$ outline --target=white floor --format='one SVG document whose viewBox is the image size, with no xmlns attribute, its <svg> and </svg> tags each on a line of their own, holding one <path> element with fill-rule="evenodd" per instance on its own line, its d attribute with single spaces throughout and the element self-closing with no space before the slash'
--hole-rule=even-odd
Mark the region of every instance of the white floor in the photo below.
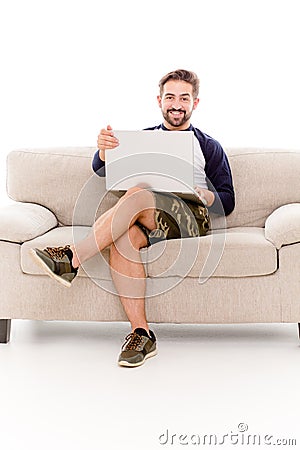
<svg viewBox="0 0 300 450">
<path fill-rule="evenodd" d="M 0 450 L 64 449 L 71 450 L 100 450 L 178 448 L 204 448 L 217 447 L 226 449 L 241 448 L 267 448 L 285 445 L 285 448 L 300 448 L 300 437 L 298 412 L 300 401 L 300 348 L 296 324 L 218 325 L 152 325 L 159 343 L 159 355 L 146 361 L 144 366 L 135 369 L 119 368 L 116 363 L 121 344 L 129 329 L 126 323 L 87 323 L 12 321 L 11 343 L 0 346 Z M 210 446 L 208 438 L 204 435 L 214 435 Z"/>
</svg>

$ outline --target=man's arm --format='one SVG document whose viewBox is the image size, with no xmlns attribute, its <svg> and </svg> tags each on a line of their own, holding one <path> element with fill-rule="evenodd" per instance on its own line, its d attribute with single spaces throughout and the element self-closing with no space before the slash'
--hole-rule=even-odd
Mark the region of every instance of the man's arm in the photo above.
<svg viewBox="0 0 300 450">
<path fill-rule="evenodd" d="M 109 124 L 106 129 L 102 128 L 98 136 L 97 145 L 98 149 L 93 158 L 92 165 L 92 169 L 100 176 L 105 176 L 105 152 L 112 149 L 116 148 L 119 144 L 118 140 L 113 133 L 112 128 Z"/>
<path fill-rule="evenodd" d="M 100 158 L 99 151 L 100 150 L 97 150 L 94 155 L 92 163 L 92 168 L 95 173 L 100 176 L 103 177 L 106 175 L 105 170 L 105 161 L 104 161 Z"/>
<path fill-rule="evenodd" d="M 208 189 L 214 193 L 216 198 L 210 209 L 213 213 L 221 214 L 223 213 L 222 208 L 226 216 L 233 211 L 235 204 L 235 196 L 234 191 L 231 171 L 227 157 L 223 149 L 219 143 L 210 144 L 208 146 L 208 150 L 211 156 L 206 162 L 206 170 Z"/>
<path fill-rule="evenodd" d="M 215 200 L 210 207 L 210 211 L 215 213 L 228 215 L 233 211 L 235 204 L 235 197 L 232 176 L 227 156 L 219 142 L 195 128 L 195 134 L 199 141 L 206 162 L 205 166 L 208 188 L 215 196 Z"/>
</svg>

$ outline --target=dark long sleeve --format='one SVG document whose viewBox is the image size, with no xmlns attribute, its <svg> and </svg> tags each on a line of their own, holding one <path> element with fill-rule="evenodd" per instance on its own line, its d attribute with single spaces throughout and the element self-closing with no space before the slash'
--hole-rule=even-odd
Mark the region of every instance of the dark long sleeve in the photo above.
<svg viewBox="0 0 300 450">
<path fill-rule="evenodd" d="M 105 162 L 100 159 L 99 155 L 99 151 L 98 149 L 94 155 L 92 163 L 92 168 L 96 174 L 102 177 L 105 177 Z"/>
<path fill-rule="evenodd" d="M 226 216 L 233 211 L 235 204 L 235 197 L 232 176 L 227 156 L 218 141 L 203 133 L 199 130 L 194 128 L 194 132 L 200 143 L 203 154 L 206 162 L 205 169 L 206 177 L 209 190 L 211 190 L 218 197 L 210 208 L 210 211 L 219 214 L 223 213 L 222 208 Z"/>
</svg>

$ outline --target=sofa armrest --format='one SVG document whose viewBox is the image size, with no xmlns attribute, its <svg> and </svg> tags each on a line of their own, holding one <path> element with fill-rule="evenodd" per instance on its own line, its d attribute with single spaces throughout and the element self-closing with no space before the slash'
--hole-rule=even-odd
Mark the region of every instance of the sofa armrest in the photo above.
<svg viewBox="0 0 300 450">
<path fill-rule="evenodd" d="M 300 203 L 292 203 L 280 207 L 271 213 L 271 214 L 267 219 L 265 223 L 265 235 L 266 239 L 273 243 L 278 250 L 284 245 L 300 242 Z"/>
<path fill-rule="evenodd" d="M 53 228 L 57 226 L 58 222 L 54 214 L 46 208 L 37 204 L 16 202 L 16 203 L 3 206 L 0 209 L 0 240 L 3 240 L 18 243 L 22 243 L 43 234 Z"/>
</svg>

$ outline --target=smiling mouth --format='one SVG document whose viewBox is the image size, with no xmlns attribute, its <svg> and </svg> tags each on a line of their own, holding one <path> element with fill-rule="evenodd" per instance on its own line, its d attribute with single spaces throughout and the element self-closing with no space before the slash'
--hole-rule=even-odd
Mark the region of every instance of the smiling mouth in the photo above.
<svg viewBox="0 0 300 450">
<path fill-rule="evenodd" d="M 179 110 L 168 110 L 168 113 L 172 115 L 174 117 L 179 117 L 186 112 Z"/>
</svg>

